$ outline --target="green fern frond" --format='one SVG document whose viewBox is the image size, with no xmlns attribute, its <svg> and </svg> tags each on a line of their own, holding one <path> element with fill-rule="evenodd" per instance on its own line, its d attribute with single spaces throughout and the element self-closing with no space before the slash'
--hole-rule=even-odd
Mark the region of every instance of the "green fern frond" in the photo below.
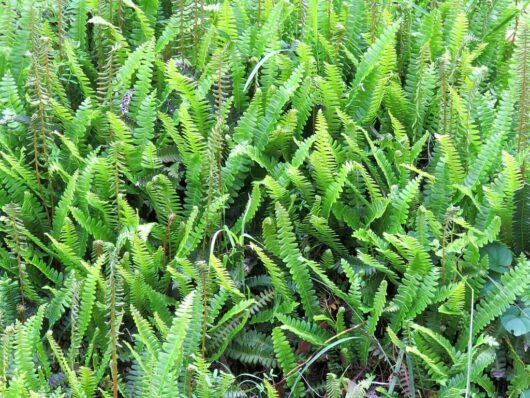
<svg viewBox="0 0 530 398">
<path fill-rule="evenodd" d="M 297 245 L 293 230 L 292 224 L 288 214 L 281 204 L 277 202 L 275 206 L 276 215 L 276 219 L 278 227 L 279 249 L 282 258 L 289 269 L 292 278 L 296 286 L 306 313 L 308 317 L 312 318 L 318 311 L 318 302 L 314 288 L 308 271 L 304 264 L 300 262 L 301 254 Z"/>
<path fill-rule="evenodd" d="M 272 330 L 272 338 L 276 357 L 281 368 L 284 374 L 289 374 L 297 368 L 296 358 L 284 333 L 280 328 L 277 327 Z M 296 396 L 303 396 L 305 392 L 302 383 L 297 383 L 295 389 L 292 393 Z M 295 382 L 296 377 L 293 375 L 287 378 L 287 384 L 292 387 Z"/>
</svg>

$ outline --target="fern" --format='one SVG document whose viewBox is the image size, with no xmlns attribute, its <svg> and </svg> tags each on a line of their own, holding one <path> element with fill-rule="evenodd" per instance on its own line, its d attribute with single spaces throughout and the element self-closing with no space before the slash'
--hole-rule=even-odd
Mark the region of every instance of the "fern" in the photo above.
<svg viewBox="0 0 530 398">
<path fill-rule="evenodd" d="M 94 265 L 94 268 L 90 268 L 87 277 L 84 282 L 81 290 L 80 297 L 79 309 L 76 324 L 76 329 L 73 333 L 72 344 L 70 354 L 70 362 L 73 363 L 82 341 L 89 326 L 91 320 L 91 316 L 96 299 L 96 285 L 98 277 L 99 269 L 105 258 L 100 256 L 100 260 Z"/>
<path fill-rule="evenodd" d="M 297 247 L 292 225 L 287 212 L 280 203 L 276 203 L 275 209 L 276 211 L 276 218 L 278 225 L 279 250 L 284 261 L 287 265 L 302 301 L 307 316 L 311 318 L 316 312 L 318 307 L 315 291 L 308 271 L 300 260 L 301 255 Z"/>
<path fill-rule="evenodd" d="M 496 286 L 495 292 L 489 297 L 480 302 L 478 306 L 473 324 L 473 334 L 477 334 L 483 329 L 494 319 L 504 312 L 509 305 L 514 301 L 518 294 L 521 294 L 525 288 L 525 281 L 528 281 L 529 275 L 529 268 L 528 263 L 523 262 L 501 277 L 500 286 Z"/>
<path fill-rule="evenodd" d="M 339 396 L 520 396 L 528 390 L 525 314 L 528 306 L 528 63 L 528 20 L 525 1 L 461 2 L 330 0 L 147 1 L 5 0 L 0 9 L 0 396 L 144 397 Z"/>
<path fill-rule="evenodd" d="M 275 328 L 272 332 L 272 337 L 274 346 L 275 354 L 280 365 L 284 373 L 287 374 L 291 373 L 292 371 L 296 369 L 296 360 L 292 350 L 283 331 L 279 328 Z M 294 391 L 293 390 L 295 396 L 303 396 L 304 390 L 302 384 L 297 384 Z M 295 382 L 295 377 L 290 376 L 287 380 L 288 385 L 292 386 Z"/>
<path fill-rule="evenodd" d="M 168 331 L 166 339 L 162 346 L 155 369 L 155 375 L 152 381 L 157 381 L 156 385 L 152 385 L 153 392 L 161 397 L 178 391 L 173 383 L 181 371 L 180 364 L 183 360 L 182 346 L 183 346 L 188 324 L 190 323 L 192 314 L 191 314 L 194 298 L 194 293 L 190 293 L 182 302 L 178 309 L 172 326 Z"/>
<path fill-rule="evenodd" d="M 375 332 L 376 327 L 383 310 L 384 304 L 385 306 L 387 285 L 386 281 L 383 281 L 380 286 L 374 298 L 374 302 L 372 311 L 370 317 L 368 318 L 366 330 L 368 334 L 369 338 L 371 338 Z M 366 364 L 368 360 L 368 352 L 370 340 L 366 339 L 367 340 L 363 340 L 363 346 L 361 350 L 362 360 Z"/>
<path fill-rule="evenodd" d="M 351 84 L 352 90 L 350 96 L 350 102 L 354 96 L 358 91 L 361 84 L 375 67 L 385 48 L 394 38 L 394 36 L 400 25 L 400 21 L 396 21 L 388 26 L 386 28 L 379 38 L 372 44 L 364 54 L 357 67 L 354 80 Z"/>
</svg>

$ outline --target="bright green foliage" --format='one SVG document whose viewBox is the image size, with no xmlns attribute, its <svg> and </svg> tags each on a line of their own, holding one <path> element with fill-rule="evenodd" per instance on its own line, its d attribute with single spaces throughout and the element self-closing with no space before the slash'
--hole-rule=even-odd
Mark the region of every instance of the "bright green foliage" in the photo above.
<svg viewBox="0 0 530 398">
<path fill-rule="evenodd" d="M 374 397 L 521 397 L 530 395 L 530 174 L 528 170 L 530 110 L 530 1 L 399 0 L 4 0 L 0 8 L 0 397 L 15 397 Z"/>
</svg>

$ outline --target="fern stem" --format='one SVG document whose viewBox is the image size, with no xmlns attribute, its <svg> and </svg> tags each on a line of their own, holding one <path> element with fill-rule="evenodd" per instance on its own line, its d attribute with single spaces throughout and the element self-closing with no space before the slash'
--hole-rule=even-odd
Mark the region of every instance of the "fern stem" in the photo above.
<svg viewBox="0 0 530 398">
<path fill-rule="evenodd" d="M 114 51 L 111 51 L 109 55 L 109 66 L 107 80 L 107 96 L 108 106 L 109 110 L 113 111 L 113 86 L 114 64 Z"/>
<path fill-rule="evenodd" d="M 180 15 L 179 22 L 180 26 L 179 27 L 179 37 L 180 35 L 179 42 L 179 48 L 178 46 L 179 55 L 181 59 L 181 61 L 184 61 L 185 57 L 185 32 L 184 34 L 185 28 L 184 24 L 185 18 L 184 12 L 185 8 L 185 0 L 180 0 L 179 5 L 179 11 Z"/>
<path fill-rule="evenodd" d="M 62 12 L 63 14 L 62 0 L 57 0 L 58 13 L 57 18 L 58 18 L 57 22 L 58 26 L 58 56 L 59 62 L 61 62 L 63 57 L 63 50 L 64 34 L 63 27 Z"/>
<path fill-rule="evenodd" d="M 518 135 L 517 148 L 517 152 L 524 154 L 521 167 L 521 172 L 524 177 L 525 174 L 526 152 L 527 136 L 526 138 L 527 119 L 527 100 L 526 96 L 527 92 L 527 76 L 528 40 L 527 27 L 521 31 L 523 43 L 522 44 L 522 69 L 521 73 L 522 77 L 521 86 L 521 92 L 519 102 L 520 109 L 519 114 Z"/>
<path fill-rule="evenodd" d="M 48 147 L 47 145 L 48 141 L 48 137 L 46 135 L 46 129 L 42 129 L 41 139 L 43 144 L 42 149 L 43 147 L 43 154 L 48 176 L 49 184 L 50 213 L 50 218 L 53 219 L 53 214 L 55 206 L 54 201 L 54 190 L 53 177 L 50 172 L 49 161 Z M 49 94 L 53 93 L 53 88 L 50 82 L 52 81 L 52 73 L 49 62 L 49 56 L 48 42 L 49 41 L 45 40 L 44 47 L 44 64 L 46 76 L 46 80 L 48 88 Z"/>
<path fill-rule="evenodd" d="M 9 213 L 10 222 L 12 227 L 13 238 L 15 245 L 15 252 L 17 264 L 18 272 L 19 286 L 21 298 L 22 307 L 25 308 L 25 303 L 24 292 L 25 288 L 24 277 L 24 268 L 22 260 L 21 251 L 21 245 L 19 231 L 17 227 L 17 222 L 14 205 Z M 25 317 L 22 312 L 20 321 L 25 323 Z"/>
<path fill-rule="evenodd" d="M 187 374 L 188 391 L 187 396 L 188 394 L 188 398 L 193 398 L 193 379 L 192 374 L 193 376 L 193 371 L 191 368 L 187 368 L 186 370 Z"/>
<path fill-rule="evenodd" d="M 206 356 L 206 341 L 207 333 L 208 311 L 208 295 L 207 278 L 206 271 L 207 267 L 201 263 L 201 270 L 200 268 L 201 276 L 202 291 L 203 309 L 202 332 L 202 336 L 201 349 L 202 357 L 205 358 Z"/>
<path fill-rule="evenodd" d="M 97 55 L 97 64 L 99 68 L 103 68 L 104 62 L 103 40 L 102 29 L 98 26 L 94 26 L 94 32 L 93 37 L 95 54 Z M 96 10 L 97 15 L 102 15 L 102 2 L 105 0 L 98 0 L 97 5 L 97 12 Z"/>
<path fill-rule="evenodd" d="M 223 98 L 222 83 L 222 76 L 223 78 L 222 67 L 223 58 L 222 53 L 219 58 L 220 58 L 219 62 L 218 63 L 217 74 L 217 78 L 218 82 L 217 85 L 217 109 L 219 113 L 221 110 Z"/>
<path fill-rule="evenodd" d="M 118 0 L 118 22 L 117 24 L 120 29 L 120 31 L 123 27 L 123 2 L 122 0 Z"/>
<path fill-rule="evenodd" d="M 202 11 L 201 13 L 198 12 L 203 10 L 203 0 L 194 0 L 194 15 L 193 38 L 194 61 L 197 62 L 198 58 L 199 36 L 199 31 L 200 27 L 199 20 L 202 15 Z"/>
<path fill-rule="evenodd" d="M 119 151 L 115 151 L 114 157 L 115 157 L 113 164 L 114 178 L 114 185 L 116 206 L 118 206 L 117 213 L 117 220 L 118 228 L 120 225 L 120 214 L 119 203 L 120 187 L 119 162 L 117 158 L 119 155 Z"/>
<path fill-rule="evenodd" d="M 473 332 L 474 310 L 474 290 L 475 289 L 471 288 L 471 296 L 470 313 L 469 332 L 469 336 L 467 350 L 467 364 L 466 381 L 466 385 L 465 398 L 468 398 L 470 395 L 471 373 L 472 368 L 473 346 Z"/>
<path fill-rule="evenodd" d="M 43 202 L 43 204 L 48 221 L 48 224 L 51 228 L 51 219 L 50 210 L 47 204 L 45 193 L 42 182 L 42 176 L 40 170 L 40 149 L 41 145 L 40 142 L 43 134 L 45 134 L 46 127 L 45 112 L 43 104 L 44 100 L 44 95 L 42 91 L 40 74 L 38 64 L 34 58 L 33 61 L 34 65 L 35 87 L 35 91 L 37 98 L 37 120 L 39 124 L 38 129 L 33 125 L 32 129 L 33 151 L 35 167 L 35 171 L 39 193 Z M 43 153 L 46 146 L 46 139 L 44 138 Z M 47 159 L 47 150 L 46 152 L 46 161 Z M 32 57 L 35 57 L 34 53 Z M 38 134 L 40 130 L 41 134 Z"/>
<path fill-rule="evenodd" d="M 445 70 L 446 65 L 442 57 L 442 62 L 440 68 L 440 79 L 441 81 L 440 88 L 442 95 L 442 108 L 443 128 L 443 135 L 447 135 L 447 80 Z"/>
<path fill-rule="evenodd" d="M 168 216 L 168 219 L 165 230 L 163 241 L 162 243 L 162 247 L 164 255 L 164 267 L 167 263 L 167 259 L 171 258 L 171 242 L 170 238 L 171 228 L 173 223 L 176 218 L 176 214 L 172 213 Z"/>
<path fill-rule="evenodd" d="M 332 4 L 332 0 L 328 0 L 327 11 L 327 35 L 328 39 L 331 39 L 331 18 Z"/>
<path fill-rule="evenodd" d="M 117 344 L 117 334 L 118 332 L 116 326 L 116 288 L 114 260 L 110 261 L 110 276 L 109 274 L 110 282 L 110 317 L 111 339 L 111 353 L 112 367 L 111 371 L 112 375 L 112 382 L 113 398 L 118 398 L 118 367 Z"/>
</svg>

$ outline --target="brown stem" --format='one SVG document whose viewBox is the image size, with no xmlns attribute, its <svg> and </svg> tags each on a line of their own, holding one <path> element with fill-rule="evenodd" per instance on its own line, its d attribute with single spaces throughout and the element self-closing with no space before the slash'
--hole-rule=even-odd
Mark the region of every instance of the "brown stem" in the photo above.
<svg viewBox="0 0 530 398">
<path fill-rule="evenodd" d="M 51 224 L 51 219 L 50 210 L 48 207 L 42 182 L 42 178 L 40 170 L 39 160 L 40 154 L 40 137 L 37 130 L 34 126 L 32 129 L 33 147 L 36 177 L 39 191 L 47 218 L 49 227 Z M 38 102 L 37 109 L 38 121 L 40 125 L 39 128 L 44 134 L 46 128 L 45 113 L 43 105 L 44 97 L 41 88 L 41 80 L 38 65 L 34 57 L 33 64 L 34 62 L 35 86 L 35 92 Z M 46 140 L 44 136 L 44 144 L 43 151 L 45 151 L 46 164 L 47 162 Z"/>
<path fill-rule="evenodd" d="M 169 237 L 171 230 L 171 228 L 173 223 L 176 218 L 176 214 L 172 213 L 168 216 L 168 220 L 166 226 L 163 242 L 162 242 L 164 257 L 164 266 L 165 266 L 167 262 L 166 258 L 167 259 L 171 258 L 171 240 L 170 242 Z"/>
<path fill-rule="evenodd" d="M 11 223 L 13 227 L 13 232 L 14 236 L 13 237 L 15 244 L 15 248 L 17 264 L 18 269 L 19 285 L 21 296 L 22 307 L 25 307 L 24 290 L 24 281 L 23 274 L 24 274 L 22 258 L 20 252 L 21 251 L 20 246 L 20 239 L 19 232 L 17 226 L 17 221 L 14 213 L 14 209 L 9 215 Z M 25 321 L 25 319 L 20 319 L 21 323 Z"/>
<path fill-rule="evenodd" d="M 111 289 L 110 316 L 111 340 L 112 372 L 112 380 L 113 398 L 118 398 L 118 368 L 117 345 L 117 338 L 116 317 L 116 287 L 113 260 L 111 263 L 111 270 L 110 277 Z"/>
</svg>

